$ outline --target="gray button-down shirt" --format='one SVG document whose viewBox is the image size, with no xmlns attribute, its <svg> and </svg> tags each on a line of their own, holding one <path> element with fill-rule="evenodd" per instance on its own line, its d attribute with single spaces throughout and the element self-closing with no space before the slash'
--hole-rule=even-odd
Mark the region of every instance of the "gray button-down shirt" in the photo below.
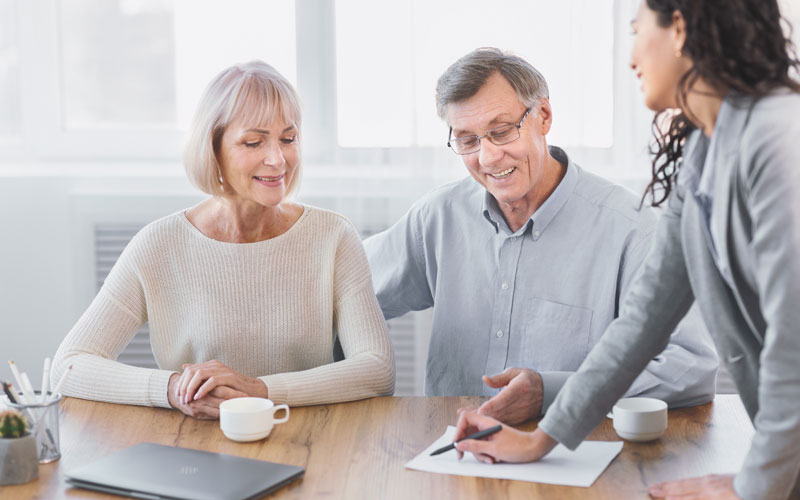
<svg viewBox="0 0 800 500">
<path fill-rule="evenodd" d="M 492 395 L 497 392 L 483 384 L 480 376 L 496 374 L 511 366 L 528 367 L 543 375 L 545 410 L 569 375 L 576 370 L 608 325 L 617 315 L 620 301 L 648 250 L 656 217 L 650 209 L 637 210 L 639 198 L 628 191 L 578 167 L 557 147 L 549 150 L 568 169 L 560 184 L 520 230 L 511 233 L 493 197 L 471 178 L 442 186 L 418 201 L 402 219 L 391 228 L 364 241 L 378 298 L 387 320 L 413 310 L 434 309 L 425 385 L 426 395 Z M 713 399 L 717 360 L 715 349 L 697 314 L 693 312 L 675 332 L 667 349 L 652 361 L 630 389 L 628 395 L 647 395 L 668 401 L 673 406 L 697 404 Z"/>
</svg>

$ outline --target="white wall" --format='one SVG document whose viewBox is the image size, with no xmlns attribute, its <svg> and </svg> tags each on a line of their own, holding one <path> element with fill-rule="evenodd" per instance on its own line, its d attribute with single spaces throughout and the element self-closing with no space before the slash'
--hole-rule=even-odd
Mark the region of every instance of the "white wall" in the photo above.
<svg viewBox="0 0 800 500">
<path fill-rule="evenodd" d="M 37 387 L 41 380 L 41 364 L 44 356 L 55 350 L 66 326 L 71 320 L 71 287 L 68 213 L 65 209 L 67 193 L 60 181 L 43 178 L 0 178 L 0 226 L 2 233 L 0 256 L 0 340 L 0 379 L 13 380 L 5 362 L 13 358 L 23 370 L 27 371 L 32 381 Z"/>
</svg>

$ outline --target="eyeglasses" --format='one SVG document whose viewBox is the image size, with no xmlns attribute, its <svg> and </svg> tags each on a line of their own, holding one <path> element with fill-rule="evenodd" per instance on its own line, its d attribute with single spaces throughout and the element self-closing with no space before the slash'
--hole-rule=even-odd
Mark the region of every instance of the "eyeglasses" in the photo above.
<svg viewBox="0 0 800 500">
<path fill-rule="evenodd" d="M 527 108 L 520 121 L 516 124 L 510 123 L 488 130 L 485 135 L 480 136 L 472 135 L 449 139 L 447 144 L 456 154 L 463 155 L 474 153 L 480 150 L 480 143 L 481 139 L 486 138 L 493 144 L 498 146 L 507 144 L 512 142 L 519 138 L 521 133 L 519 131 L 532 108 Z M 452 126 L 449 133 L 449 138 L 452 134 Z"/>
</svg>

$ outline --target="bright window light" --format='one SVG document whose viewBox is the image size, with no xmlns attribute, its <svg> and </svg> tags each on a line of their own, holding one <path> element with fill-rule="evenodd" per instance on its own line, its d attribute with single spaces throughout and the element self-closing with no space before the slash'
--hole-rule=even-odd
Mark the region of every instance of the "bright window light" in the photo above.
<svg viewBox="0 0 800 500">
<path fill-rule="evenodd" d="M 205 86 L 216 73 L 233 63 L 261 59 L 273 65 L 292 82 L 296 81 L 295 1 L 229 0 L 225 2 L 180 0 L 120 0 L 116 2 L 97 2 L 93 0 L 61 0 L 59 11 L 64 123 L 67 130 L 147 129 L 185 129 Z"/>
<path fill-rule="evenodd" d="M 15 0 L 0 0 L 0 111 L 0 138 L 14 137 L 20 135 L 20 123 L 21 119 L 20 106 L 20 89 L 19 56 L 16 4 Z"/>
<path fill-rule="evenodd" d="M 271 65 L 296 86 L 296 63 L 295 0 L 235 0 L 217 1 L 175 0 L 175 36 L 176 58 L 177 109 L 180 126 L 184 129 L 191 119 L 202 92 L 214 75 L 231 64 L 259 59 Z"/>
<path fill-rule="evenodd" d="M 511 51 L 532 63 L 548 80 L 554 119 L 548 142 L 563 146 L 610 147 L 612 143 L 613 105 L 613 0 L 573 0 L 561 2 L 539 0 L 486 2 L 477 0 L 413 0 L 389 3 L 366 0 L 336 0 L 336 31 L 338 142 L 345 147 L 444 146 L 448 129 L 436 115 L 434 96 L 436 81 L 443 71 L 459 57 L 478 47 L 492 46 Z"/>
</svg>

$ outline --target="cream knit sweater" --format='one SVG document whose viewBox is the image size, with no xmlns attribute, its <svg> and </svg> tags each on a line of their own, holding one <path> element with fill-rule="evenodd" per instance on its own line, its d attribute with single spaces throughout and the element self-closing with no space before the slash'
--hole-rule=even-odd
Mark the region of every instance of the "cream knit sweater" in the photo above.
<svg viewBox="0 0 800 500">
<path fill-rule="evenodd" d="M 286 233 L 265 241 L 243 244 L 221 242 L 204 236 L 180 211 L 143 227 L 127 246 L 94 300 L 63 341 L 54 357 L 51 380 L 56 381 L 70 363 L 74 367 L 61 392 L 67 396 L 117 403 L 169 407 L 167 391 L 169 377 L 185 363 L 197 363 L 215 359 L 244 374 L 264 380 L 271 400 L 292 405 L 324 404 L 394 393 L 394 361 L 386 325 L 374 294 L 365 253 L 355 228 L 342 215 L 305 205 L 303 214 Z M 136 368 L 114 361 L 145 321 L 149 321 L 151 344 L 159 369 Z M 346 359 L 333 364 L 332 348 L 337 331 Z"/>
</svg>

